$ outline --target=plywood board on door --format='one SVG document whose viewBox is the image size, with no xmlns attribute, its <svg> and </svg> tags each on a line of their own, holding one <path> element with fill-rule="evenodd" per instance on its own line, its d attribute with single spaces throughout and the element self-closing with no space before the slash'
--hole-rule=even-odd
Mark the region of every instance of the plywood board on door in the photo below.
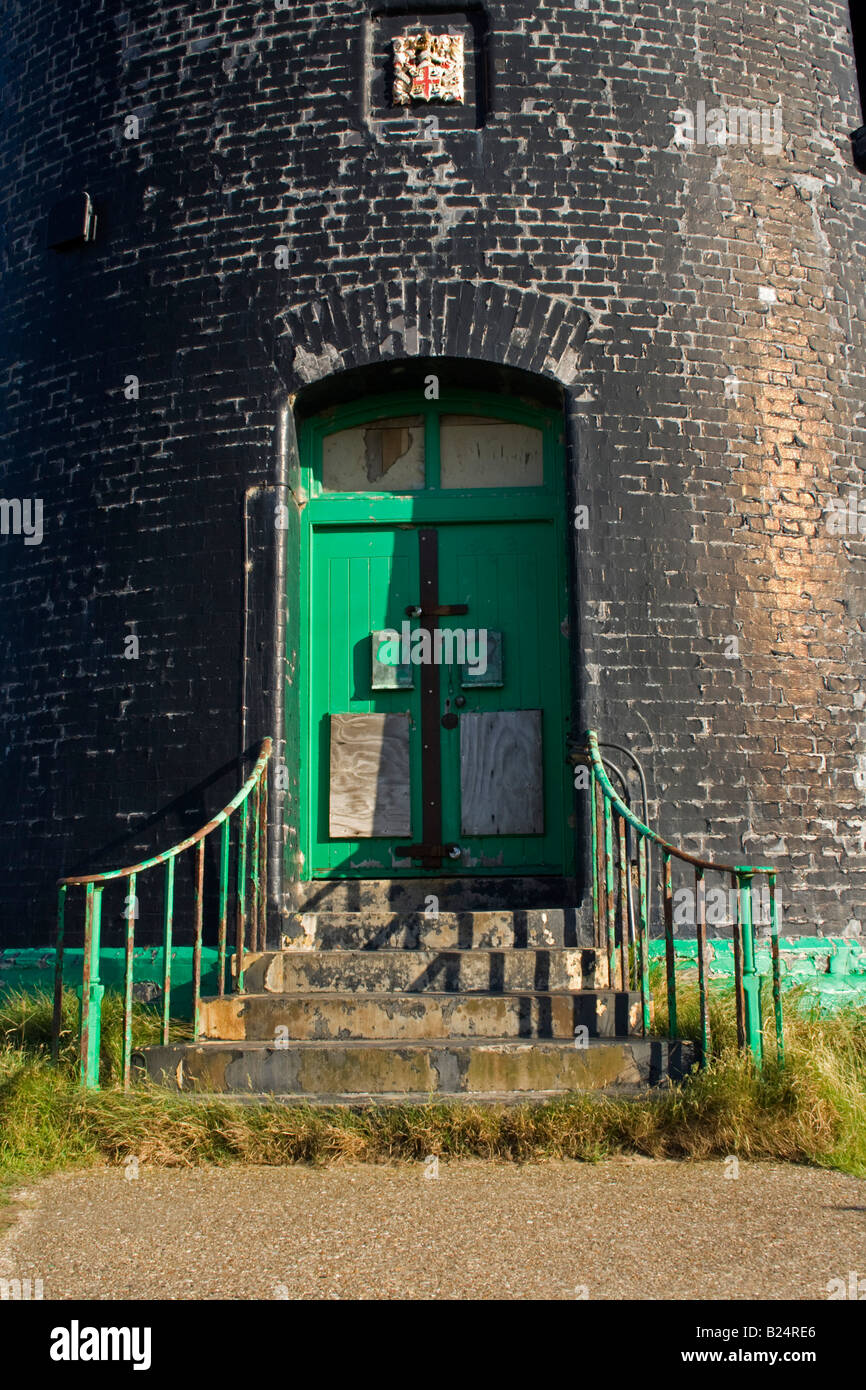
<svg viewBox="0 0 866 1390">
<path fill-rule="evenodd" d="M 364 838 L 411 835 L 409 733 L 409 715 L 402 713 L 337 713 L 330 716 L 330 762 L 329 835 L 336 838 Z"/>
<path fill-rule="evenodd" d="M 460 715 L 460 757 L 461 833 L 467 835 L 519 835 L 544 834 L 542 738 L 542 710 L 478 712 Z"/>
</svg>

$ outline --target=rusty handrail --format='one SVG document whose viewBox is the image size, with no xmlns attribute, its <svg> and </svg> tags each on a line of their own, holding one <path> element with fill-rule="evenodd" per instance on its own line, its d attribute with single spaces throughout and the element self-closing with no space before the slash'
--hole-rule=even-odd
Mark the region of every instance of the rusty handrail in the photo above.
<svg viewBox="0 0 866 1390">
<path fill-rule="evenodd" d="M 666 841 L 656 832 L 639 820 L 621 799 L 607 777 L 599 750 L 597 735 L 591 731 L 587 731 L 588 752 L 593 769 L 608 798 L 618 812 L 638 833 L 651 840 L 665 852 L 683 861 L 705 870 L 713 870 L 735 874 L 742 871 L 754 873 L 774 873 L 772 866 L 739 866 L 713 861 L 696 856 Z"/>
<path fill-rule="evenodd" d="M 729 875 L 736 892 L 736 919 L 733 933 L 738 1041 L 760 1064 L 763 1054 L 760 983 L 755 964 L 752 882 L 756 875 L 766 876 L 769 884 L 774 1009 L 778 1060 L 783 1061 L 783 1038 L 776 888 L 777 871 L 771 866 L 729 864 L 696 856 L 665 840 L 631 811 L 615 790 L 604 767 L 597 735 L 588 729 L 584 749 L 573 753 L 571 759 L 589 767 L 593 913 L 597 946 L 606 941 L 609 978 L 613 988 L 618 973 L 623 990 L 629 990 L 633 973 L 639 978 L 644 1033 L 649 1031 L 650 1015 L 648 968 L 649 930 L 649 845 L 657 845 L 662 853 L 667 998 L 671 1037 L 678 1037 L 676 994 L 672 858 L 691 865 L 695 868 L 694 900 L 698 958 L 702 1058 L 706 1060 L 710 1043 L 708 1002 L 705 873 L 714 872 Z M 637 921 L 634 967 L 629 962 L 627 921 Z M 637 835 L 637 861 L 629 859 L 627 826 Z M 620 922 L 620 963 L 617 971 L 616 950 L 617 914 Z"/>
<path fill-rule="evenodd" d="M 271 737 L 263 739 L 254 768 L 230 802 L 195 833 L 157 855 L 122 868 L 83 875 L 66 876 L 58 880 L 58 914 L 52 1042 L 52 1057 L 58 1058 L 62 1003 L 66 897 L 69 889 L 82 887 L 86 889 L 84 952 L 79 1043 L 81 1083 L 87 1088 L 98 1088 L 99 1069 L 102 987 L 99 977 L 102 892 L 108 882 L 127 879 L 122 1068 L 124 1088 L 130 1085 L 132 1042 L 131 1037 L 135 918 L 137 914 L 136 888 L 139 874 L 163 864 L 166 870 L 163 903 L 163 1042 L 168 1043 L 169 1029 L 175 870 L 177 858 L 195 845 L 193 983 L 193 1037 L 198 1038 L 200 1028 L 201 964 L 203 937 L 204 853 L 205 839 L 221 825 L 219 870 L 218 991 L 224 995 L 227 946 L 231 817 L 240 808 L 235 903 L 237 969 L 235 973 L 235 989 L 243 989 L 247 912 L 247 889 L 249 881 L 251 913 L 251 944 L 254 951 L 265 945 L 267 888 L 268 765 L 273 746 Z M 252 845 L 248 847 L 252 800 Z"/>
</svg>

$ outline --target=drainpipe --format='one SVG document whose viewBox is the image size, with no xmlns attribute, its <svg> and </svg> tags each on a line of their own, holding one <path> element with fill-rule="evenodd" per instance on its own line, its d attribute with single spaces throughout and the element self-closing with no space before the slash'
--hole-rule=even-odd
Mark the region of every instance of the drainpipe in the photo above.
<svg viewBox="0 0 866 1390">
<path fill-rule="evenodd" d="M 249 502 L 271 488 L 267 485 L 255 484 L 246 488 L 243 495 L 242 508 L 243 548 L 242 607 L 242 646 L 239 762 L 242 780 L 245 773 L 245 755 L 247 747 L 248 736 L 249 609 L 250 575 L 253 563 L 250 555 L 249 536 L 250 531 L 249 518 Z"/>
<path fill-rule="evenodd" d="M 286 584 L 288 528 L 274 525 L 275 550 L 273 608 L 274 621 L 272 647 L 273 658 L 271 734 L 274 742 L 273 769 L 282 769 L 285 765 L 286 612 L 287 594 Z M 268 875 L 269 893 L 276 934 L 275 946 L 279 947 L 282 940 L 284 906 L 283 889 L 283 832 L 286 789 L 278 785 L 275 773 L 270 782 L 270 823 L 268 831 Z M 290 399 L 282 404 L 278 418 L 275 469 L 275 505 L 283 508 L 282 516 L 287 518 L 290 500 L 288 480 L 289 436 L 292 403 Z"/>
<path fill-rule="evenodd" d="M 582 446 L 578 417 L 579 407 L 575 399 L 576 392 L 573 387 L 563 387 L 563 429 L 566 447 L 566 492 L 570 558 L 568 568 L 569 591 L 568 610 L 569 636 L 569 661 L 573 678 L 572 707 L 569 711 L 569 726 L 572 742 L 577 743 L 579 729 L 594 726 L 595 710 L 591 709 L 587 685 L 583 644 L 585 634 L 582 612 L 583 595 L 582 550 L 580 533 L 571 528 L 572 509 L 582 495 Z M 591 923 L 591 876 L 590 851 L 587 819 L 587 831 L 576 838 L 575 872 L 582 889 L 581 914 L 579 920 L 584 930 L 594 932 L 595 928 Z M 597 945 L 593 934 L 590 939 Z"/>
<path fill-rule="evenodd" d="M 283 710 L 285 642 L 285 606 L 286 530 L 274 524 L 274 587 L 273 600 L 274 620 L 272 640 L 272 698 L 269 724 L 274 750 L 270 765 L 269 788 L 269 822 L 267 831 L 268 877 L 268 900 L 266 918 L 266 948 L 270 943 L 270 926 L 275 915 L 280 920 L 282 904 L 282 854 L 281 835 L 285 790 L 277 784 L 276 769 L 282 766 L 284 758 Z M 242 656 L 239 767 L 241 778 L 246 775 L 245 758 L 249 736 L 249 678 L 250 578 L 254 562 L 250 552 L 250 504 L 266 494 L 274 493 L 278 502 L 285 500 L 286 416 L 283 410 L 278 421 L 275 484 L 253 484 L 245 489 L 243 496 Z"/>
</svg>

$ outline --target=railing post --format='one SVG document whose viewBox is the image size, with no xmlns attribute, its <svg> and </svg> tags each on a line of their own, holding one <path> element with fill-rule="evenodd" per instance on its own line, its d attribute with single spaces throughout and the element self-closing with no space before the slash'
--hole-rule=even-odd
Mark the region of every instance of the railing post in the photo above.
<svg viewBox="0 0 866 1390">
<path fill-rule="evenodd" d="M 258 780 L 252 794 L 252 819 L 250 865 L 250 936 L 251 950 L 256 953 L 259 949 L 260 917 L 259 840 L 261 789 L 261 784 Z"/>
<path fill-rule="evenodd" d="M 604 863 L 604 840 L 603 809 L 606 802 L 602 788 L 597 788 L 594 812 L 595 820 L 595 850 L 596 860 L 595 865 L 598 894 L 597 903 L 595 946 L 604 950 L 606 937 L 606 913 Z"/>
<path fill-rule="evenodd" d="M 196 849 L 194 892 L 194 928 L 195 932 L 193 958 L 193 1039 L 197 1040 L 200 1032 L 201 970 L 203 924 L 204 853 L 205 839 L 201 838 L 198 842 Z"/>
<path fill-rule="evenodd" d="M 626 859 L 628 878 L 627 912 L 628 920 L 628 935 L 630 951 L 630 988 L 638 989 L 639 985 L 637 910 L 638 894 L 638 866 L 637 859 L 632 857 L 632 840 L 633 828 L 626 822 Z M 635 845 L 639 844 L 640 836 L 635 836 Z"/>
<path fill-rule="evenodd" d="M 760 981 L 755 964 L 751 885 L 752 871 L 745 868 L 737 868 L 739 894 L 742 947 L 742 983 L 744 1003 L 744 1022 L 747 1045 L 758 1066 L 762 1064 L 762 1041 Z"/>
<path fill-rule="evenodd" d="M 87 887 L 83 974 L 81 999 L 80 1048 L 80 1079 L 85 1088 L 98 1090 L 101 1034 L 101 1005 L 104 989 L 99 980 L 102 887 L 89 883 Z"/>
<path fill-rule="evenodd" d="M 679 1039 L 676 992 L 676 962 L 673 927 L 673 901 L 671 855 L 669 851 L 663 851 L 663 900 L 665 935 L 666 974 L 669 1026 L 670 1038 Z"/>
<path fill-rule="evenodd" d="M 651 1021 L 650 1016 L 649 961 L 648 898 L 648 866 L 649 862 L 648 849 L 644 837 L 639 835 L 638 840 L 639 910 L 640 972 L 640 982 L 643 1032 L 645 1036 L 649 1033 Z"/>
<path fill-rule="evenodd" d="M 606 943 L 608 966 L 608 988 L 616 989 L 616 960 L 615 927 L 616 902 L 614 894 L 613 840 L 612 829 L 612 814 L 608 797 L 603 797 L 604 821 L 604 851 L 606 926 Z"/>
<path fill-rule="evenodd" d="M 163 1044 L 167 1045 L 169 1041 L 170 1017 L 171 975 L 175 866 L 175 858 L 173 854 L 166 862 L 166 874 L 164 892 L 163 937 L 163 990 L 162 1035 Z"/>
<path fill-rule="evenodd" d="M 734 888 L 735 918 L 733 925 L 734 985 L 738 1049 L 745 1050 L 746 1045 L 745 1014 L 745 1006 L 743 988 L 742 957 L 741 907 L 738 880 L 736 874 L 732 874 L 731 881 Z"/>
<path fill-rule="evenodd" d="M 594 942 L 597 947 L 599 940 L 599 881 L 597 855 L 597 786 L 595 770 L 590 763 L 590 789 L 589 803 L 591 850 L 592 898 L 592 912 L 594 931 Z"/>
<path fill-rule="evenodd" d="M 245 798 L 240 809 L 240 818 L 237 873 L 236 954 L 236 964 L 235 979 L 237 992 L 242 992 L 244 984 L 244 964 L 246 913 L 247 836 L 248 818 L 248 802 Z"/>
<path fill-rule="evenodd" d="M 262 772 L 261 783 L 260 859 L 259 878 L 261 907 L 260 908 L 260 932 L 259 949 L 264 951 L 267 947 L 268 907 L 268 866 L 269 764 L 266 763 Z"/>
<path fill-rule="evenodd" d="M 626 847 L 626 822 L 620 815 L 618 819 L 618 837 L 620 889 L 620 966 L 622 991 L 628 992 L 630 987 L 629 968 L 629 932 L 628 928 L 629 874 Z"/>
<path fill-rule="evenodd" d="M 776 894 L 776 873 L 770 872 L 768 876 L 770 903 L 771 939 L 773 982 L 773 997 L 777 1052 L 777 1060 L 780 1066 L 784 1064 L 784 1043 L 781 992 L 781 980 L 778 927 L 778 914 Z"/>
<path fill-rule="evenodd" d="M 134 924 L 136 907 L 136 891 L 137 875 L 134 873 L 129 876 L 126 904 L 126 932 L 125 949 L 122 1062 L 123 1087 L 128 1090 L 130 1083 L 132 1039 L 132 1010 L 134 959 Z"/>
<path fill-rule="evenodd" d="M 219 897 L 218 958 L 218 994 L 221 998 L 225 992 L 225 978 L 227 931 L 227 915 L 229 872 L 230 834 L 230 815 L 224 820 L 221 829 Z"/>
<path fill-rule="evenodd" d="M 57 926 L 52 1031 L 52 1061 L 56 1064 L 59 1059 L 59 1044 L 62 1020 L 63 967 L 65 923 L 65 911 L 67 888 L 66 884 L 60 884 L 58 891 Z"/>
<path fill-rule="evenodd" d="M 705 877 L 703 868 L 695 867 L 695 902 L 696 934 L 700 1013 L 702 1065 L 706 1066 L 710 1047 L 710 1029 L 708 999 L 706 921 Z"/>
</svg>

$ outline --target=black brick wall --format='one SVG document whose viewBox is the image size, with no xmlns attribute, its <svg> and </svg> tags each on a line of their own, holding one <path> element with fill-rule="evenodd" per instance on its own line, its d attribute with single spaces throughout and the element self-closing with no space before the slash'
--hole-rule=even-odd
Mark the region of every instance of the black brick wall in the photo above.
<svg viewBox="0 0 866 1390">
<path fill-rule="evenodd" d="M 576 557 L 575 639 L 584 721 L 645 759 L 659 829 L 695 851 L 780 864 L 787 928 L 837 930 L 864 918 L 864 599 L 863 538 L 827 534 L 828 500 L 860 488 L 866 430 L 866 186 L 851 160 L 849 132 L 862 123 L 845 0 L 699 0 L 683 5 L 504 3 L 468 7 L 476 42 L 488 44 L 489 89 L 471 113 L 438 111 L 439 137 L 381 107 L 376 44 L 410 6 L 358 4 L 78 4 L 25 0 L 4 5 L 6 127 L 0 145 L 3 233 L 2 380 L 6 401 L 0 496 L 44 499 L 43 544 L 0 536 L 0 926 L 5 944 L 47 941 L 56 875 L 164 848 L 233 789 L 240 741 L 242 519 L 245 490 L 274 480 L 279 403 L 336 372 L 413 357 L 467 357 L 537 372 L 562 388 L 569 426 L 573 497 L 591 509 Z M 698 103 L 782 108 L 782 148 L 676 149 L 673 114 Z M 251 640 L 249 743 L 269 729 L 271 602 L 261 498 L 252 502 L 256 614 Z M 46 215 L 59 198 L 86 187 L 98 208 L 97 240 L 66 254 L 45 250 Z M 123 658 L 128 632 L 140 636 L 140 660 Z M 124 399 L 129 374 L 140 378 L 139 400 Z M 124 138 L 127 116 L 139 117 L 138 139 Z M 289 248 L 289 268 L 276 269 L 276 247 Z"/>
</svg>

